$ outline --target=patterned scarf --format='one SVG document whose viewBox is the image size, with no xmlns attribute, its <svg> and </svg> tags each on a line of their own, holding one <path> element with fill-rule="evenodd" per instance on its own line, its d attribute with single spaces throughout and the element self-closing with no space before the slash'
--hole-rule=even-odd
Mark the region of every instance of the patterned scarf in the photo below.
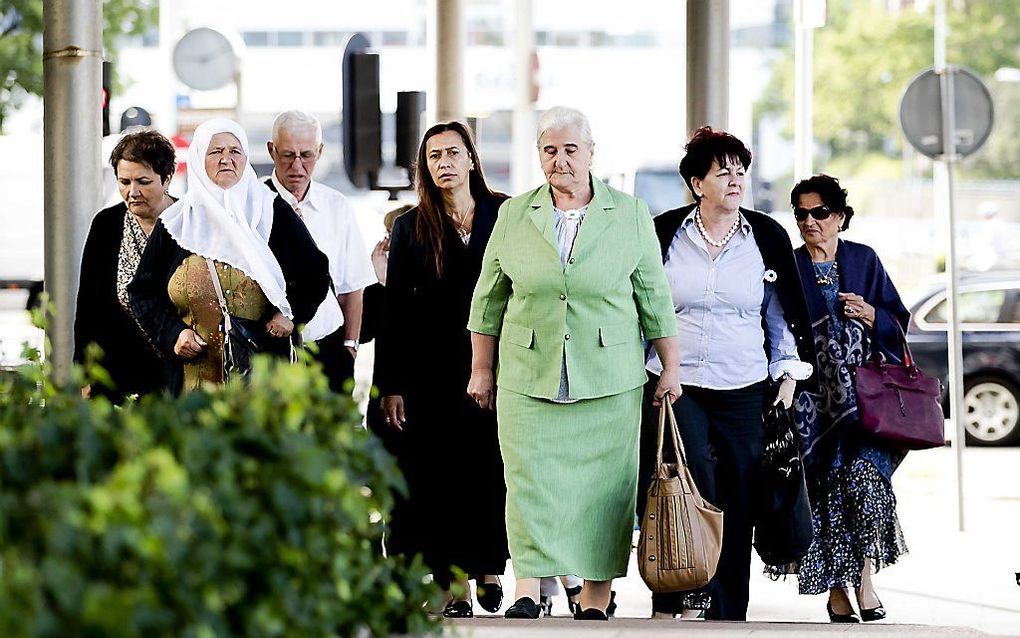
<svg viewBox="0 0 1020 638">
<path fill-rule="evenodd" d="M 147 243 L 148 237 L 132 213 L 127 212 L 124 216 L 122 239 L 120 244 L 117 264 L 116 287 L 117 298 L 127 313 L 132 316 L 127 289 L 137 270 L 141 256 Z"/>
<path fill-rule="evenodd" d="M 836 321 L 827 314 L 812 325 L 817 358 L 819 393 L 800 392 L 795 399 L 795 420 L 801 437 L 806 466 L 825 464 L 833 466 L 842 465 L 847 454 L 859 455 L 872 462 L 882 475 L 888 480 L 904 456 L 902 453 L 871 446 L 857 437 L 859 420 L 852 371 L 867 360 L 871 351 L 871 341 L 866 327 L 859 320 Z"/>
</svg>

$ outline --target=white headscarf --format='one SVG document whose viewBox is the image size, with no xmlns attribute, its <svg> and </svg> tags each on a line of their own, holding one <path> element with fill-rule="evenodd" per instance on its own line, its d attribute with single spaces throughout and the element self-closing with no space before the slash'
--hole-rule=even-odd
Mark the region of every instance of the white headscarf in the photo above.
<svg viewBox="0 0 1020 638">
<path fill-rule="evenodd" d="M 245 162 L 240 180 L 232 187 L 224 189 L 216 185 L 206 172 L 205 159 L 212 137 L 219 133 L 230 133 L 238 139 L 246 155 L 250 153 L 247 136 L 237 122 L 217 117 L 197 126 L 188 154 L 188 191 L 182 198 L 163 212 L 160 218 L 169 233 L 183 248 L 194 253 L 232 266 L 257 282 L 270 302 L 290 319 L 294 317 L 286 295 L 286 284 L 280 265 L 267 245 L 273 222 L 273 203 L 276 195 L 258 180 L 250 164 Z"/>
</svg>

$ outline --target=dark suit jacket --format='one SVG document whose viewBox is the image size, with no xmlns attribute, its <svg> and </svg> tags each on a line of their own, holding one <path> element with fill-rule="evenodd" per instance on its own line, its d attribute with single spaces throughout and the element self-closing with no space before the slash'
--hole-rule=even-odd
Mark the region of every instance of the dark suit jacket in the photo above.
<svg viewBox="0 0 1020 638">
<path fill-rule="evenodd" d="M 136 275 L 129 287 L 132 309 L 147 333 L 157 345 L 166 363 L 166 387 L 175 394 L 179 392 L 183 378 L 181 359 L 172 351 L 178 337 L 187 326 L 167 294 L 167 288 L 170 278 L 191 252 L 181 247 L 159 221 L 148 242 Z M 293 320 L 296 325 L 307 323 L 313 316 L 327 293 L 330 281 L 327 258 L 316 246 L 303 223 L 285 201 L 278 197 L 274 200 L 274 221 L 268 244 L 280 265 L 286 284 L 286 294 L 294 315 Z"/>
<path fill-rule="evenodd" d="M 480 271 L 482 258 L 505 195 L 491 197 L 476 197 L 472 234 L 466 247 L 452 227 L 448 228 L 444 246 L 445 261 L 442 278 L 437 277 L 430 255 L 416 231 L 418 207 L 396 218 L 391 237 L 382 326 L 377 342 L 374 382 L 382 395 L 406 395 L 413 392 L 424 393 L 434 390 L 465 393 L 470 374 L 471 348 L 467 323 L 471 299 Z"/>
<path fill-rule="evenodd" d="M 751 226 L 753 235 L 766 267 L 776 272 L 777 278 L 774 285 L 790 330 L 794 336 L 801 361 L 816 365 L 814 342 L 800 274 L 793 252 L 792 244 L 786 230 L 778 223 L 763 213 L 741 208 L 741 212 Z M 674 238 L 684 219 L 694 210 L 695 203 L 686 206 L 665 211 L 654 219 L 656 233 L 659 239 L 662 258 L 664 262 Z M 766 329 L 764 348 L 767 358 L 771 351 Z M 813 375 L 805 387 L 812 390 L 817 376 Z"/>
<path fill-rule="evenodd" d="M 102 348 L 104 353 L 100 363 L 115 383 L 115 388 L 92 387 L 93 395 L 103 395 L 118 403 L 129 395 L 158 391 L 162 386 L 162 363 L 154 347 L 147 339 L 134 319 L 119 302 L 116 291 L 117 269 L 125 215 L 129 214 L 124 202 L 99 212 L 93 219 L 83 251 L 74 327 L 74 362 L 84 363 L 87 344 L 94 342 Z"/>
</svg>

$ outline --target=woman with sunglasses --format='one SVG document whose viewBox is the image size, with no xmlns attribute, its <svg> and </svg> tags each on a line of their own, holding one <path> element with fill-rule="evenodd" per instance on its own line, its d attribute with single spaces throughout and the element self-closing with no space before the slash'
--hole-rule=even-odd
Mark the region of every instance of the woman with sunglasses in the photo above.
<svg viewBox="0 0 1020 638">
<path fill-rule="evenodd" d="M 896 501 L 890 479 L 904 454 L 858 438 L 856 400 L 850 370 L 867 360 L 873 348 L 878 348 L 888 361 L 901 361 L 901 330 L 906 330 L 909 314 L 874 250 L 865 245 L 840 239 L 839 232 L 847 229 L 855 210 L 847 204 L 847 193 L 834 177 L 819 174 L 798 183 L 790 194 L 797 224 L 805 244 L 794 251 L 805 290 L 817 355 L 818 393 L 806 392 L 797 397 L 795 415 L 804 439 L 805 458 L 815 537 L 808 554 L 797 564 L 773 571 L 777 574 L 798 572 L 800 594 L 829 593 L 827 611 L 831 622 L 851 623 L 881 620 L 887 614 L 872 585 L 871 573 L 895 562 L 907 550 L 896 513 Z M 853 585 L 860 617 L 855 614 L 846 588 Z"/>
<path fill-rule="evenodd" d="M 653 594 L 653 613 L 659 617 L 706 606 L 705 595 L 712 597 L 705 617 L 720 620 L 745 620 L 748 605 L 753 503 L 763 448 L 763 410 L 778 403 L 790 408 L 797 384 L 810 378 L 814 356 L 802 289 L 788 233 L 767 215 L 741 207 L 752 154 L 736 136 L 705 126 L 690 139 L 678 168 L 696 203 L 664 212 L 654 222 L 671 291 L 679 337 L 681 396 L 674 406 L 693 479 L 702 495 L 725 512 L 722 549 L 716 574 L 706 593 Z M 650 395 L 663 368 L 656 355 L 651 355 L 646 366 L 650 375 L 643 416 L 639 498 L 643 501 L 646 485 L 654 470 L 657 417 Z"/>
</svg>

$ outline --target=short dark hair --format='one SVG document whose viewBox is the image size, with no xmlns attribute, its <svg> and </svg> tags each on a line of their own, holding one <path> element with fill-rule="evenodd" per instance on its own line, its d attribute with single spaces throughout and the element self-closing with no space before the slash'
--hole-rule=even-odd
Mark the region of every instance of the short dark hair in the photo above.
<svg viewBox="0 0 1020 638">
<path fill-rule="evenodd" d="M 697 130 L 685 146 L 686 153 L 679 165 L 679 172 L 696 201 L 700 201 L 700 197 L 695 193 L 692 182 L 693 178 L 704 179 L 710 170 L 713 161 L 717 161 L 720 166 L 727 166 L 730 159 L 737 158 L 745 170 L 750 166 L 752 159 L 751 151 L 735 136 L 725 131 L 712 129 L 709 125 Z"/>
<path fill-rule="evenodd" d="M 801 195 L 812 193 L 819 195 L 824 205 L 835 212 L 843 213 L 844 220 L 840 230 L 848 230 L 851 218 L 854 214 L 854 210 L 847 202 L 848 191 L 842 188 L 837 178 L 824 174 L 817 174 L 797 183 L 791 191 L 791 206 L 795 208 L 799 205 L 799 200 Z"/>
<path fill-rule="evenodd" d="M 119 161 L 123 160 L 148 165 L 160 178 L 161 182 L 166 182 L 173 176 L 176 166 L 176 152 L 174 146 L 164 135 L 153 129 L 145 129 L 127 134 L 117 144 L 110 155 L 110 163 L 116 175 Z"/>
</svg>

